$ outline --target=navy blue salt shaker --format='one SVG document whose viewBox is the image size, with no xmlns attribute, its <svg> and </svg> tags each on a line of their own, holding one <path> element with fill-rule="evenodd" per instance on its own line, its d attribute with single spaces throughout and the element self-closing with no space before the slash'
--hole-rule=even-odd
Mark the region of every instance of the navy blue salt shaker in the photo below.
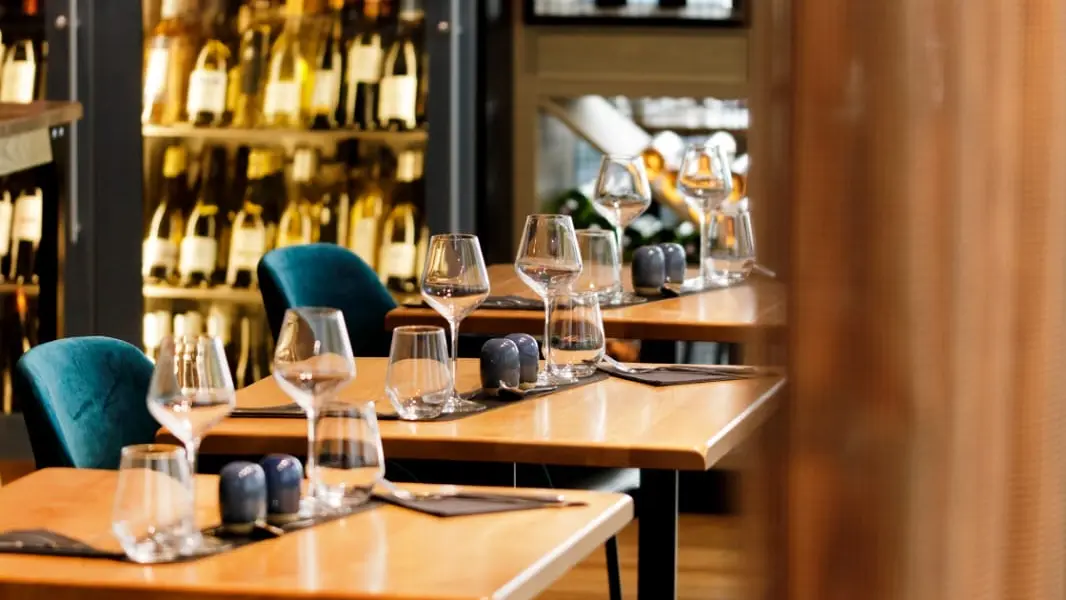
<svg viewBox="0 0 1066 600">
<path fill-rule="evenodd" d="M 511 333 L 504 338 L 513 341 L 518 348 L 520 363 L 520 383 L 522 387 L 529 387 L 535 385 L 537 378 L 539 366 L 540 352 L 538 342 L 533 336 L 523 333 Z"/>
<path fill-rule="evenodd" d="M 219 485 L 219 503 L 222 527 L 234 533 L 247 534 L 253 529 L 255 523 L 265 518 L 267 509 L 267 483 L 264 469 L 258 464 L 245 461 L 236 461 L 225 465 L 220 472 Z"/>
<path fill-rule="evenodd" d="M 660 295 L 662 287 L 666 281 L 665 257 L 662 249 L 653 245 L 639 247 L 634 253 L 632 264 L 632 278 L 634 291 L 641 295 Z"/>
<path fill-rule="evenodd" d="M 662 243 L 657 246 L 663 251 L 665 266 L 666 282 L 670 283 L 683 284 L 686 271 L 686 254 L 683 246 L 677 243 Z"/>
<path fill-rule="evenodd" d="M 260 461 L 260 465 L 265 472 L 268 501 L 268 521 L 277 524 L 283 524 L 298 519 L 299 515 L 301 499 L 301 485 L 303 478 L 303 467 L 299 460 L 292 456 L 284 454 L 269 454 Z"/>
<path fill-rule="evenodd" d="M 480 359 L 480 369 L 482 388 L 491 395 L 496 395 L 502 384 L 511 387 L 516 387 L 520 385 L 521 363 L 519 349 L 515 342 L 509 339 L 501 338 L 494 338 L 485 342 L 481 350 Z"/>
</svg>

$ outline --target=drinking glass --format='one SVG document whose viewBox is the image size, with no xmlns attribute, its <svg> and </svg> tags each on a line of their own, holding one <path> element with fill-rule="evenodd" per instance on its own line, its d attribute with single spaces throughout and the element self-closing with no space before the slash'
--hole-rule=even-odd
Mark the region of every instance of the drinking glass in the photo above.
<svg viewBox="0 0 1066 600">
<path fill-rule="evenodd" d="M 719 206 L 728 198 L 732 190 L 732 177 L 727 159 L 720 146 L 707 143 L 689 145 L 685 151 L 678 174 L 677 187 L 685 197 L 687 203 L 699 213 L 700 237 L 699 262 L 700 279 L 703 285 L 727 283 L 716 278 L 710 264 L 710 257 L 709 253 L 712 224 Z"/>
<path fill-rule="evenodd" d="M 458 356 L 458 334 L 461 321 L 483 303 L 489 294 L 489 281 L 478 238 L 474 235 L 464 234 L 442 234 L 431 237 L 421 281 L 421 294 L 424 300 L 448 322 L 451 335 L 451 365 L 453 382 Z M 454 389 L 442 408 L 444 413 L 476 412 L 485 409 L 483 404 L 463 399 Z"/>
<path fill-rule="evenodd" d="M 538 385 L 549 385 L 571 381 L 569 378 L 552 376 L 549 366 L 551 361 L 549 325 L 554 297 L 557 293 L 567 290 L 582 272 L 582 261 L 571 216 L 547 214 L 535 214 L 527 217 L 516 258 L 515 269 L 520 279 L 544 300 L 545 314 L 545 327 L 542 347 L 546 361 L 545 368 L 538 377 Z"/>
<path fill-rule="evenodd" d="M 595 292 L 604 304 L 622 293 L 621 272 L 621 265 L 618 257 L 616 236 L 613 232 L 599 229 L 576 230 L 576 236 L 582 261 L 582 272 L 572 286 L 572 291 Z"/>
<path fill-rule="evenodd" d="M 622 265 L 623 241 L 623 233 L 625 228 L 647 210 L 652 201 L 652 194 L 645 167 L 643 157 L 626 155 L 605 155 L 602 159 L 595 187 L 593 202 L 603 216 L 615 229 L 617 244 L 618 263 Z"/>
<path fill-rule="evenodd" d="M 549 366 L 555 376 L 565 378 L 577 378 L 589 376 L 595 372 L 596 366 L 604 357 L 606 342 L 598 295 L 594 292 L 572 292 L 555 296 L 556 305 L 551 318 L 550 328 L 551 334 L 551 350 L 554 360 Z"/>
<path fill-rule="evenodd" d="M 218 337 L 206 336 L 168 337 L 162 341 L 147 397 L 147 408 L 156 421 L 183 443 L 190 473 L 195 474 L 198 448 L 205 434 L 230 414 L 235 407 L 235 390 L 222 342 Z M 198 531 L 190 531 L 188 553 L 213 550 L 214 540 L 201 537 Z M 195 478 L 189 478 L 190 487 L 195 485 Z"/>
<path fill-rule="evenodd" d="M 355 362 L 346 324 L 342 313 L 337 309 L 321 307 L 304 307 L 287 310 L 277 338 L 273 366 L 273 374 L 279 385 L 305 412 L 308 425 L 308 449 L 305 472 L 309 482 L 311 511 L 317 511 L 315 495 L 318 489 L 315 456 L 316 428 L 320 407 L 334 400 L 336 393 L 356 377 Z"/>
<path fill-rule="evenodd" d="M 434 326 L 404 326 L 394 329 L 385 381 L 386 394 L 397 413 L 403 420 L 421 420 L 435 418 L 442 413 L 444 404 L 453 392 L 454 382 L 443 328 Z"/>
<path fill-rule="evenodd" d="M 740 283 L 748 277 L 756 262 L 754 235 L 746 198 L 736 202 L 730 201 L 724 202 L 714 216 L 710 234 L 710 247 L 708 251 L 709 266 L 713 279 L 730 284 Z"/>
<path fill-rule="evenodd" d="M 318 426 L 314 452 L 319 487 L 313 495 L 332 509 L 348 510 L 363 504 L 369 499 L 372 489 L 384 476 L 384 465 L 382 445 L 374 403 L 350 404 L 332 402 L 322 407 Z"/>
<path fill-rule="evenodd" d="M 193 485 L 186 452 L 180 446 L 147 444 L 128 446 L 122 449 L 112 516 L 112 531 L 127 556 L 135 562 L 145 564 L 174 561 L 187 549 L 189 531 L 195 531 Z"/>
</svg>

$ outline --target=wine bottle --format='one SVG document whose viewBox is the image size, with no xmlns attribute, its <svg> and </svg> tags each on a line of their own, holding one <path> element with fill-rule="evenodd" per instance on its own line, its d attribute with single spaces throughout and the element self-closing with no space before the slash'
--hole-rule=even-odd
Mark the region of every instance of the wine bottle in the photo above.
<svg viewBox="0 0 1066 600">
<path fill-rule="evenodd" d="M 239 88 L 236 98 L 232 103 L 233 119 L 233 126 L 243 128 L 257 127 L 261 121 L 264 85 L 268 68 L 270 32 L 269 26 L 261 23 L 251 24 L 242 34 L 239 53 L 238 70 Z"/>
<path fill-rule="evenodd" d="M 311 103 L 311 128 L 319 131 L 338 127 L 336 116 L 340 95 L 341 82 L 344 74 L 342 56 L 342 26 L 339 10 L 333 10 L 332 21 L 316 58 Z"/>
<path fill-rule="evenodd" d="M 8 344 L 9 363 L 13 368 L 25 353 L 29 351 L 35 344 L 35 329 L 33 321 L 30 317 L 28 300 L 24 290 L 19 289 L 14 296 L 14 310 L 9 321 L 9 331 L 3 332 L 7 335 L 4 344 Z M 14 403 L 15 399 L 12 394 L 9 405 L 3 407 L 9 412 L 18 408 Z"/>
<path fill-rule="evenodd" d="M 345 166 L 336 162 L 320 168 L 320 172 L 323 180 L 323 188 L 317 195 L 317 201 L 312 212 L 316 232 L 312 239 L 316 242 L 322 242 L 335 244 L 343 247 L 347 247 L 350 206 L 350 198 L 345 173 Z"/>
<path fill-rule="evenodd" d="M 11 251 L 9 279 L 17 283 L 30 283 L 35 281 L 34 266 L 36 254 L 42 236 L 43 204 L 43 193 L 39 187 L 23 189 L 14 203 L 11 239 Z"/>
<path fill-rule="evenodd" d="M 249 386 L 259 380 L 262 374 L 256 343 L 256 338 L 251 317 L 244 314 L 240 319 L 239 332 L 240 333 L 235 385 L 238 389 Z"/>
<path fill-rule="evenodd" d="M 384 218 L 389 211 L 387 197 L 381 183 L 381 162 L 372 161 L 366 171 L 366 177 L 356 183 L 353 193 L 354 199 L 351 210 L 348 247 L 373 269 L 378 270 L 379 265 L 378 256 L 380 245 L 379 241 Z"/>
<path fill-rule="evenodd" d="M 295 193 L 290 196 L 284 210 L 281 214 L 278 223 L 278 229 L 276 247 L 284 247 L 311 243 L 313 235 L 313 227 L 311 213 L 312 176 L 314 171 L 315 156 L 312 150 L 306 148 L 302 148 L 297 150 L 294 156 L 293 171 L 293 181 L 295 188 Z"/>
<path fill-rule="evenodd" d="M 232 332 L 232 315 L 230 311 L 218 304 L 213 304 L 209 307 L 206 326 L 208 335 L 218 338 L 222 343 L 231 375 L 235 374 L 238 357 L 234 348 Z"/>
<path fill-rule="evenodd" d="M 281 154 L 271 148 L 264 151 L 267 157 L 266 164 L 266 171 L 263 182 L 264 191 L 263 196 L 263 211 L 262 215 L 267 233 L 267 249 L 269 250 L 276 241 L 278 223 L 281 213 L 288 200 L 288 196 L 284 170 L 284 160 Z"/>
<path fill-rule="evenodd" d="M 212 37 L 204 45 L 199 54 L 194 68 L 189 76 L 186 110 L 193 125 L 200 126 L 218 126 L 223 124 L 226 113 L 227 90 L 229 70 L 231 62 L 230 52 L 226 45 L 216 37 Z"/>
<path fill-rule="evenodd" d="M 47 79 L 49 55 L 49 44 L 47 40 L 41 40 L 40 54 L 36 71 L 37 80 L 34 86 L 36 100 L 47 100 Z"/>
<path fill-rule="evenodd" d="M 178 272 L 183 286 L 206 286 L 210 284 L 216 269 L 218 257 L 218 241 L 223 217 L 220 213 L 218 198 L 224 193 L 226 182 L 226 150 L 222 147 L 213 147 L 207 155 L 205 172 L 201 184 L 197 200 L 189 214 L 184 236 L 181 241 Z"/>
<path fill-rule="evenodd" d="M 184 121 L 184 110 L 186 106 L 188 75 L 195 57 L 192 31 L 182 18 L 183 8 L 182 0 L 163 0 L 161 8 L 161 19 L 146 40 L 144 67 L 144 91 L 142 123 L 168 125 Z"/>
<path fill-rule="evenodd" d="M 419 99 L 421 84 L 420 80 L 425 76 L 422 60 L 422 25 L 423 15 L 420 0 L 404 0 L 399 16 L 400 22 L 398 32 L 384 56 L 382 77 L 379 90 L 378 119 L 380 126 L 392 130 L 415 130 L 419 124 Z"/>
<path fill-rule="evenodd" d="M 267 232 L 262 216 L 263 210 L 264 178 L 267 168 L 268 157 L 263 150 L 252 150 L 249 155 L 247 174 L 248 182 L 243 204 L 233 222 L 230 240 L 230 248 L 225 283 L 233 287 L 253 287 L 257 284 L 256 269 L 259 261 L 266 250 L 267 242 Z"/>
<path fill-rule="evenodd" d="M 0 278 L 4 278 L 8 272 L 9 267 L 7 263 L 11 247 L 11 238 L 13 215 L 13 206 L 10 190 L 4 190 L 0 196 Z"/>
<path fill-rule="evenodd" d="M 346 120 L 349 124 L 364 130 L 376 129 L 378 122 L 378 98 L 384 57 L 382 33 L 379 27 L 379 18 L 387 16 L 379 14 L 382 6 L 378 0 L 365 0 L 363 16 L 360 21 L 359 30 L 349 44 L 347 54 L 347 89 L 345 99 Z"/>
<path fill-rule="evenodd" d="M 143 244 L 142 274 L 147 282 L 160 283 L 171 281 L 175 273 L 179 247 L 184 231 L 184 216 L 187 203 L 186 152 L 183 146 L 175 145 L 167 148 L 164 155 L 162 192 L 150 219 Z"/>
<path fill-rule="evenodd" d="M 145 353 L 153 363 L 158 359 L 159 352 L 163 337 L 162 333 L 163 329 L 158 320 L 160 316 L 155 312 L 145 312 L 142 321 L 142 340 Z"/>
<path fill-rule="evenodd" d="M 416 271 L 418 246 L 422 232 L 422 216 L 419 209 L 423 197 L 421 182 L 423 156 L 420 150 L 404 150 L 397 157 L 396 183 L 393 190 L 393 205 L 382 227 L 382 241 L 379 259 L 379 273 L 389 288 L 398 291 L 410 293 L 416 291 L 418 275 Z"/>
<path fill-rule="evenodd" d="M 303 50 L 299 27 L 303 6 L 303 0 L 289 0 L 286 4 L 286 20 L 284 29 L 271 48 L 268 76 L 263 107 L 263 117 L 266 125 L 276 127 L 299 128 L 305 126 L 307 121 L 307 107 L 304 101 L 305 89 L 308 85 L 308 62 Z"/>
<path fill-rule="evenodd" d="M 8 52 L 3 65 L 2 80 L 0 84 L 0 102 L 19 103 L 31 103 L 34 99 L 37 68 L 36 55 L 32 41 L 27 39 L 16 42 Z"/>
</svg>

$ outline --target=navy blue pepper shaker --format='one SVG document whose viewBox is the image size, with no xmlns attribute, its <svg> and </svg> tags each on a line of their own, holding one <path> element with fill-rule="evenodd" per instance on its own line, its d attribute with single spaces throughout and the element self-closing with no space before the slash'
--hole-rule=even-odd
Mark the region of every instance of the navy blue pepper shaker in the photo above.
<svg viewBox="0 0 1066 600">
<path fill-rule="evenodd" d="M 632 265 L 632 278 L 634 291 L 641 295 L 661 295 L 662 286 L 666 283 L 666 270 L 664 253 L 660 247 L 652 245 L 639 247 L 634 253 Z"/>
<path fill-rule="evenodd" d="M 515 342 L 509 339 L 501 338 L 494 338 L 485 342 L 481 349 L 480 360 L 480 369 L 482 388 L 491 395 L 496 395 L 502 384 L 511 387 L 517 387 L 520 383 L 521 364 L 519 350 Z"/>
<path fill-rule="evenodd" d="M 245 461 L 236 461 L 225 465 L 220 472 L 219 485 L 219 503 L 222 527 L 232 533 L 247 534 L 252 530 L 255 523 L 265 518 L 267 510 L 267 482 L 264 470 L 259 464 Z"/>
<path fill-rule="evenodd" d="M 520 367 L 520 384 L 522 388 L 531 387 L 536 384 L 539 367 L 540 352 L 537 340 L 531 335 L 524 333 L 512 333 L 504 337 L 515 343 L 519 351 Z"/>
<path fill-rule="evenodd" d="M 661 243 L 657 246 L 663 251 L 664 257 L 666 277 L 666 282 L 680 284 L 684 282 L 686 270 L 686 254 L 683 246 L 677 243 Z"/>
<path fill-rule="evenodd" d="M 260 465 L 265 472 L 268 501 L 267 517 L 269 522 L 275 524 L 283 524 L 299 519 L 299 515 L 301 500 L 301 486 L 303 478 L 303 467 L 299 460 L 290 455 L 282 454 L 269 454 L 260 461 Z"/>
</svg>

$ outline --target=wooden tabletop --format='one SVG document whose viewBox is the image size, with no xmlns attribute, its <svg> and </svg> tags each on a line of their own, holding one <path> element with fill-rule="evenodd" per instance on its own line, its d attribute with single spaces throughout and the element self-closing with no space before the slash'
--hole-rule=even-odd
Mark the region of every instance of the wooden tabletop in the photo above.
<svg viewBox="0 0 1066 600">
<path fill-rule="evenodd" d="M 755 336 L 782 329 L 785 322 L 785 287 L 780 283 L 756 276 L 742 285 L 622 308 L 603 310 L 605 331 L 609 337 L 627 339 L 729 342 L 741 343 L 751 341 Z M 511 310 L 481 309 L 468 316 L 461 324 L 461 332 L 492 335 L 522 332 L 543 336 L 544 312 L 533 310 Z M 512 266 L 499 264 L 488 267 L 492 295 L 518 295 L 536 298 L 527 286 L 519 280 Z M 428 308 L 399 307 L 386 315 L 386 328 L 391 329 L 404 325 L 446 324 L 436 312 Z M 627 267 L 622 275 L 628 290 L 631 280 Z"/>
<path fill-rule="evenodd" d="M 27 600 L 105 599 L 110 600 L 208 600 L 245 598 L 392 599 L 433 599 L 532 598 L 621 529 L 633 516 L 632 500 L 621 494 L 568 491 L 566 497 L 586 501 L 589 506 L 534 510 L 440 519 L 389 505 L 208 558 L 177 564 L 145 566 L 111 560 L 0 554 L 0 597 Z M 46 468 L 0 489 L 0 530 L 46 528 L 111 551 L 119 547 L 110 534 L 111 506 L 116 480 L 116 472 Z M 217 523 L 217 477 L 198 477 L 198 520 L 202 526 Z M 409 489 L 433 489 L 413 485 Z"/>
<path fill-rule="evenodd" d="M 706 470 L 737 445 L 773 410 L 775 393 L 784 383 L 780 376 L 668 387 L 654 387 L 614 377 L 452 421 L 436 422 L 380 421 L 386 457 L 511 462 L 595 466 Z M 200 453 L 261 455 L 272 451 L 306 455 L 306 423 L 301 419 L 266 419 L 230 418 L 215 427 L 203 442 Z M 340 392 L 345 401 L 377 400 L 379 410 L 392 410 L 383 396 L 386 358 L 358 358 L 358 379 Z M 271 377 L 237 392 L 238 406 L 273 406 L 291 402 Z M 459 390 L 474 390 L 478 385 L 478 360 L 460 359 Z M 165 431 L 160 431 L 161 440 L 174 442 Z"/>
</svg>

